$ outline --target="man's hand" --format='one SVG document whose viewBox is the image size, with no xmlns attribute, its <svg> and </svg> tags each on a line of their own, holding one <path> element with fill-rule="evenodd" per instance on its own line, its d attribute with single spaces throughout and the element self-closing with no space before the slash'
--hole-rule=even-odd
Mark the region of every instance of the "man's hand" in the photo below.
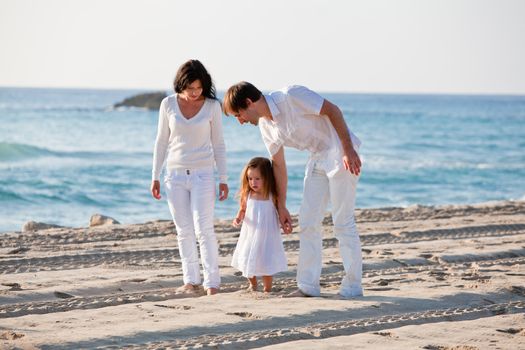
<svg viewBox="0 0 525 350">
<path fill-rule="evenodd" d="M 349 171 L 353 174 L 357 176 L 360 174 L 361 164 L 362 166 L 359 156 L 352 146 L 348 151 L 345 150 L 343 157 L 344 168 Z"/>
<path fill-rule="evenodd" d="M 350 134 L 342 113 L 338 106 L 325 99 L 320 111 L 320 115 L 324 115 L 327 116 L 334 128 L 342 144 L 344 154 L 343 157 L 343 164 L 345 169 L 357 176 L 360 174 L 361 162 L 357 153 L 353 147 Z"/>
<path fill-rule="evenodd" d="M 151 186 L 151 190 L 150 188 L 153 197 L 158 200 L 162 199 L 161 198 L 160 191 L 160 181 L 158 180 L 153 180 Z"/>
<path fill-rule="evenodd" d="M 293 229 L 292 224 L 292 220 L 290 215 L 286 207 L 282 207 L 278 209 L 279 220 L 282 228 L 285 234 L 289 234 L 291 233 Z"/>
<path fill-rule="evenodd" d="M 229 189 L 227 184 L 223 183 L 220 183 L 219 186 L 219 200 L 222 201 L 228 198 Z"/>
<path fill-rule="evenodd" d="M 291 217 L 286 207 L 286 202 L 287 182 L 288 180 L 286 164 L 284 153 L 284 148 L 281 146 L 277 152 L 272 156 L 272 163 L 273 171 L 276 183 L 277 193 L 278 194 L 277 201 L 277 205 L 279 220 L 284 233 L 288 234 L 292 232 L 292 222 Z"/>
</svg>

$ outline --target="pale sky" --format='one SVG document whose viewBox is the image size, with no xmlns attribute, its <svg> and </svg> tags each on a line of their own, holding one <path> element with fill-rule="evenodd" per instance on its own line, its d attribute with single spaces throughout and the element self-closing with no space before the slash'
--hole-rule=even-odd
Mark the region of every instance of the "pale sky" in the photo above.
<svg viewBox="0 0 525 350">
<path fill-rule="evenodd" d="M 301 84 L 322 92 L 461 93 L 525 94 L 525 0 L 269 0 L 265 1 L 231 0 L 0 0 L 0 86 L 123 88 L 151 90 L 169 90 L 178 66 L 188 59 L 197 58 L 208 68 L 219 90 L 246 79 L 265 91 L 292 84 Z"/>
</svg>

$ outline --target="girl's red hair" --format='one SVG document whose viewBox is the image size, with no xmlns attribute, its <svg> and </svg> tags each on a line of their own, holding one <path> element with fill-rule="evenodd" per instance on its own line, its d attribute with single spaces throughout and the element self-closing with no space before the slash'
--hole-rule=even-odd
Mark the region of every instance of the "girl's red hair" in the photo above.
<svg viewBox="0 0 525 350">
<path fill-rule="evenodd" d="M 241 207 L 245 207 L 248 196 L 251 190 L 249 185 L 248 176 L 248 169 L 258 169 L 261 175 L 263 182 L 262 194 L 265 199 L 269 199 L 271 194 L 274 204 L 276 204 L 277 194 L 276 184 L 271 161 L 269 159 L 262 157 L 255 157 L 249 161 L 242 171 L 240 179 L 240 188 L 237 195 L 239 198 Z"/>
</svg>

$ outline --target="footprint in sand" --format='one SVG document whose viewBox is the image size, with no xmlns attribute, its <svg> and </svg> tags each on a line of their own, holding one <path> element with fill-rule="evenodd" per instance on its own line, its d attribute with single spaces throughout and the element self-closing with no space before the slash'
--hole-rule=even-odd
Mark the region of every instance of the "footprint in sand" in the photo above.
<svg viewBox="0 0 525 350">
<path fill-rule="evenodd" d="M 517 286 L 511 286 L 510 290 L 511 292 L 512 293 L 517 294 L 523 296 L 525 296 L 525 287 Z"/>
<path fill-rule="evenodd" d="M 23 253 L 30 250 L 30 248 L 26 247 L 19 247 L 17 248 L 16 248 L 8 252 L 7 254 L 18 254 Z"/>
<path fill-rule="evenodd" d="M 442 271 L 430 271 L 428 274 L 428 275 L 434 277 L 436 280 L 440 281 L 442 281 L 446 280 L 449 275 L 449 273 Z"/>
<path fill-rule="evenodd" d="M 366 288 L 367 291 L 384 291 L 399 290 L 399 288 L 389 287 L 373 287 L 371 288 Z"/>
<path fill-rule="evenodd" d="M 463 280 L 473 281 L 477 281 L 482 282 L 487 281 L 491 279 L 491 276 L 484 276 L 473 273 L 466 273 L 460 278 Z"/>
<path fill-rule="evenodd" d="M 186 305 L 170 305 L 154 304 L 154 306 L 160 307 L 173 309 L 180 310 L 187 310 L 194 309 L 194 307 Z"/>
<path fill-rule="evenodd" d="M 135 278 L 131 279 L 123 280 L 120 282 L 128 282 L 139 283 L 143 282 L 147 280 L 146 278 Z"/>
<path fill-rule="evenodd" d="M 18 291 L 22 290 L 21 287 L 22 286 L 18 283 L 1 283 L 1 285 L 8 287 L 10 287 L 10 291 Z"/>
<path fill-rule="evenodd" d="M 525 336 L 525 329 L 521 328 L 509 328 L 507 329 L 496 329 L 496 331 L 511 334 L 519 334 L 523 336 Z"/>
<path fill-rule="evenodd" d="M 242 318 L 249 319 L 262 319 L 262 317 L 260 316 L 255 315 L 249 312 L 234 312 L 232 313 L 225 313 L 228 315 L 238 316 Z"/>
<path fill-rule="evenodd" d="M 454 346 L 450 347 L 449 346 L 431 345 L 426 345 L 428 346 L 424 346 L 423 349 L 432 350 L 479 350 L 479 348 L 473 346 L 465 345 Z"/>
<path fill-rule="evenodd" d="M 387 331 L 379 331 L 377 332 L 373 332 L 373 334 L 374 334 L 387 337 L 394 338 L 399 338 L 391 332 Z"/>
<path fill-rule="evenodd" d="M 66 299 L 73 298 L 76 297 L 72 295 L 67 293 L 56 291 L 55 290 L 54 294 L 57 298 Z"/>
<path fill-rule="evenodd" d="M 371 283 L 374 283 L 380 286 L 386 286 L 390 284 L 392 282 L 400 281 L 404 279 L 400 278 L 392 278 L 388 279 L 380 278 L 379 280 L 371 281 Z"/>
<path fill-rule="evenodd" d="M 25 336 L 25 334 L 19 333 L 17 333 L 13 331 L 6 331 L 0 334 L 0 339 L 5 340 L 15 340 L 19 338 L 21 338 Z"/>
</svg>

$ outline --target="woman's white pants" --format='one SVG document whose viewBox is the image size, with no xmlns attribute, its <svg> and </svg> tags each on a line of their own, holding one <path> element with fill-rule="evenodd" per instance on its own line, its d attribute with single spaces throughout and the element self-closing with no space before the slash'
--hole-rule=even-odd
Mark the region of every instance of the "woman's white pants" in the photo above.
<svg viewBox="0 0 525 350">
<path fill-rule="evenodd" d="M 219 288 L 220 282 L 218 263 L 218 246 L 213 224 L 214 216 L 215 192 L 215 181 L 213 168 L 204 169 L 182 169 L 170 170 L 166 176 L 165 181 L 168 205 L 176 227 L 179 252 L 182 264 L 184 284 L 201 284 L 201 280 L 197 244 L 198 240 L 201 256 L 204 280 L 202 284 L 204 288 Z"/>
</svg>

